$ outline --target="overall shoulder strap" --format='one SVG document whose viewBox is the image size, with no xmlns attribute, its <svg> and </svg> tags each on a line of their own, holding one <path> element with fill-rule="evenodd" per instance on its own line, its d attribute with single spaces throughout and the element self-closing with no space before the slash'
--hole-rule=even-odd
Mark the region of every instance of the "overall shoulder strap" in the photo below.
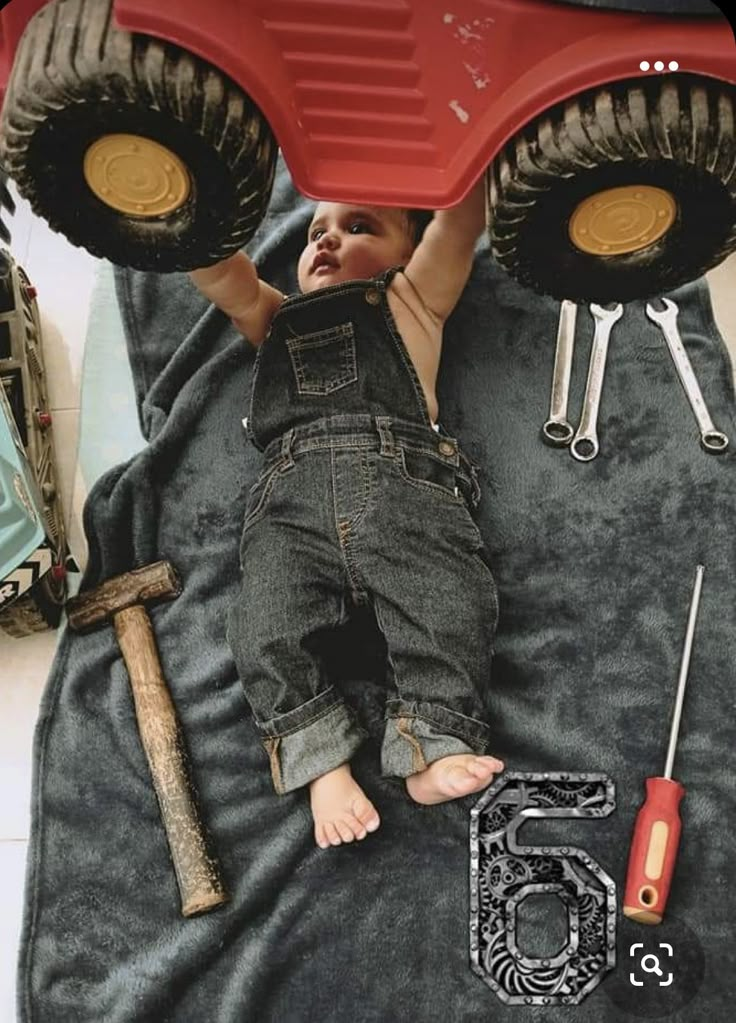
<svg viewBox="0 0 736 1023">
<path fill-rule="evenodd" d="M 380 283 L 386 288 L 389 286 L 394 276 L 398 273 L 403 272 L 404 268 L 402 265 L 396 265 L 388 268 L 375 278 L 376 281 Z"/>
</svg>

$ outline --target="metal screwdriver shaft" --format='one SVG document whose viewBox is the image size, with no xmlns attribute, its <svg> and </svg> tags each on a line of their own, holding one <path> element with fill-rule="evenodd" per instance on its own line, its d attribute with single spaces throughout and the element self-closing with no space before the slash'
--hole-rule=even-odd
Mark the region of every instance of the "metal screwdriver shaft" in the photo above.
<svg viewBox="0 0 736 1023">
<path fill-rule="evenodd" d="M 677 692 L 671 727 L 664 774 L 665 779 L 671 779 L 675 752 L 677 742 L 692 649 L 693 639 L 699 606 L 704 570 L 704 566 L 698 565 L 696 569 L 696 573 L 680 667 Z"/>
<path fill-rule="evenodd" d="M 629 855 L 623 909 L 624 915 L 644 924 L 657 924 L 661 922 L 668 897 L 675 864 L 681 829 L 679 805 L 685 793 L 684 787 L 671 776 L 680 723 L 704 570 L 703 565 L 698 565 L 690 607 L 668 747 L 664 776 L 646 778 L 646 799 L 637 814 Z"/>
</svg>

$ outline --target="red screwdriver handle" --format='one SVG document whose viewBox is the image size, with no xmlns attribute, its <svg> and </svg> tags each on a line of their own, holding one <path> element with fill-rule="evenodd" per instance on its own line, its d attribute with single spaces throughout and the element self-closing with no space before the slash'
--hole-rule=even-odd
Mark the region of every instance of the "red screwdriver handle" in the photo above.
<svg viewBox="0 0 736 1023">
<path fill-rule="evenodd" d="M 624 915 L 641 923 L 659 924 L 663 917 L 675 864 L 681 828 L 679 805 L 685 793 L 684 787 L 676 781 L 660 777 L 646 778 L 646 799 L 637 814 L 629 857 L 623 909 Z"/>
</svg>

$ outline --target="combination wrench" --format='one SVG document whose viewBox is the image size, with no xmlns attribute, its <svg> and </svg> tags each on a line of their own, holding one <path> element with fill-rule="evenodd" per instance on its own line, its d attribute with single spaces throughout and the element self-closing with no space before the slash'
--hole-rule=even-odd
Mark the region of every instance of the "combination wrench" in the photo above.
<svg viewBox="0 0 736 1023">
<path fill-rule="evenodd" d="M 553 373 L 549 417 L 542 427 L 542 437 L 546 444 L 557 447 L 568 446 L 573 436 L 574 430 L 567 418 L 567 412 L 576 323 L 577 304 L 569 300 L 562 300 L 560 310 Z"/>
<path fill-rule="evenodd" d="M 716 429 L 709 413 L 689 357 L 682 341 L 677 324 L 678 308 L 675 302 L 663 297 L 665 308 L 658 312 L 650 302 L 646 307 L 646 313 L 649 319 L 658 325 L 663 333 L 678 375 L 691 407 L 700 431 L 700 444 L 706 452 L 713 454 L 723 453 L 727 449 L 729 441 L 726 434 Z"/>
<path fill-rule="evenodd" d="M 611 311 L 596 304 L 591 304 L 589 308 L 595 322 L 595 331 L 591 350 L 587 380 L 580 422 L 576 433 L 570 445 L 570 451 L 573 457 L 580 461 L 590 461 L 598 455 L 599 447 L 597 432 L 597 424 L 610 335 L 613 327 L 623 314 L 623 305 L 619 302 Z"/>
</svg>

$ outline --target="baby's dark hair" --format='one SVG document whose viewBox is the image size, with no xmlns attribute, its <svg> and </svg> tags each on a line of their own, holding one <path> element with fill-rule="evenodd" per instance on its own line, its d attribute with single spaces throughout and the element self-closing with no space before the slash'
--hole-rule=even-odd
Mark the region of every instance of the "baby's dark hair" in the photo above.
<svg viewBox="0 0 736 1023">
<path fill-rule="evenodd" d="M 425 229 L 433 218 L 434 214 L 433 210 L 413 208 L 406 208 L 405 213 L 407 220 L 410 237 L 415 248 L 422 239 Z"/>
</svg>

